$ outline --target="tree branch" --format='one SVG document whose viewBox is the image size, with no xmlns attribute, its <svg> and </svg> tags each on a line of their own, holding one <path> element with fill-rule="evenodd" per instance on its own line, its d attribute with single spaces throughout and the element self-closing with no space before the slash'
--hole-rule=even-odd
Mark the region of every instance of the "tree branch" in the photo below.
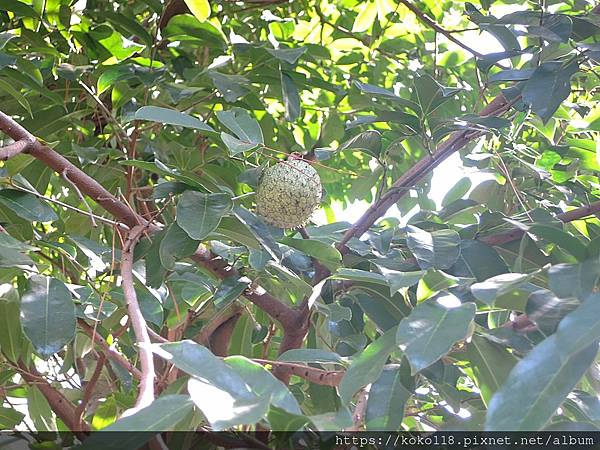
<svg viewBox="0 0 600 450">
<path fill-rule="evenodd" d="M 42 144 L 30 133 L 10 117 L 0 111 L 0 130 L 16 141 L 24 140 L 32 143 L 27 149 L 28 153 L 61 175 L 65 170 L 68 172 L 70 181 L 78 186 L 81 192 L 92 198 L 106 210 L 119 220 L 131 228 L 139 224 L 145 224 L 146 221 L 128 206 L 120 201 L 94 179 L 86 174 L 61 155 L 49 147 Z"/>
<path fill-rule="evenodd" d="M 564 223 L 567 223 L 600 213 L 600 201 L 598 201 L 588 205 L 565 212 L 557 215 L 556 218 Z M 498 246 L 521 238 L 525 233 L 524 229 L 514 228 L 506 232 L 479 238 L 480 241 L 492 246 Z"/>
<path fill-rule="evenodd" d="M 293 327 L 297 318 L 297 311 L 284 304 L 274 297 L 267 293 L 264 289 L 259 286 L 252 286 L 244 291 L 243 295 L 251 302 L 255 304 L 266 312 L 269 316 L 278 321 L 286 328 Z M 201 245 L 197 251 L 192 257 L 193 260 L 203 266 L 212 273 L 221 279 L 233 276 L 239 276 L 237 270 L 230 266 L 221 258 L 213 254 L 205 246 Z"/>
<path fill-rule="evenodd" d="M 32 145 L 34 141 L 29 140 L 25 139 L 22 139 L 15 142 L 4 147 L 0 148 L 0 160 L 5 161 L 19 154 L 24 152 Z"/>
<path fill-rule="evenodd" d="M 423 158 L 402 175 L 382 197 L 368 208 L 364 215 L 349 228 L 337 245 L 339 251 L 345 254 L 348 250 L 345 244 L 353 237 L 359 237 L 365 232 L 393 205 L 432 170 L 454 153 L 466 145 L 473 139 L 485 133 L 481 131 L 459 131 L 452 134 L 434 153 Z M 488 116 L 501 114 L 509 110 L 514 100 L 510 102 L 501 94 L 480 112 L 479 116 Z"/>
<path fill-rule="evenodd" d="M 78 325 L 87 335 L 95 341 L 95 342 L 108 357 L 128 371 L 136 379 L 140 380 L 142 376 L 140 371 L 129 361 L 121 354 L 109 346 L 105 339 L 99 334 L 94 332 L 96 331 L 82 319 L 77 320 Z"/>
<path fill-rule="evenodd" d="M 483 57 L 483 55 L 475 50 L 471 48 L 457 39 L 449 32 L 443 28 L 441 26 L 431 19 L 418 8 L 407 0 L 399 0 L 399 2 L 408 8 L 412 12 L 416 15 L 419 20 L 437 32 L 445 36 L 449 40 L 459 46 L 473 55 L 479 58 Z"/>
<path fill-rule="evenodd" d="M 141 372 L 141 376 L 138 396 L 134 407 L 127 411 L 127 415 L 131 415 L 148 406 L 154 401 L 155 395 L 154 389 L 155 373 L 153 354 L 150 347 L 151 343 L 147 329 L 147 325 L 140 308 L 134 286 L 133 271 L 134 249 L 139 239 L 145 230 L 145 226 L 136 226 L 131 231 L 128 236 L 122 251 L 121 274 L 123 291 L 131 322 L 139 349 Z"/>
<path fill-rule="evenodd" d="M 76 413 L 76 407 L 60 392 L 53 388 L 43 376 L 33 367 L 28 367 L 20 360 L 18 366 L 20 374 L 28 384 L 34 384 L 44 396 L 54 412 L 65 424 L 71 431 L 75 432 L 80 439 L 84 439 L 90 430 L 89 426 L 84 422 L 80 423 Z"/>
<path fill-rule="evenodd" d="M 99 379 L 106 360 L 106 355 L 103 353 L 101 353 L 99 359 L 97 360 L 95 369 L 90 379 L 87 383 L 84 390 L 83 397 L 80 404 L 76 407 L 75 412 L 76 418 L 79 424 L 82 424 L 83 422 L 85 410 L 92 396 L 95 387 Z"/>
</svg>

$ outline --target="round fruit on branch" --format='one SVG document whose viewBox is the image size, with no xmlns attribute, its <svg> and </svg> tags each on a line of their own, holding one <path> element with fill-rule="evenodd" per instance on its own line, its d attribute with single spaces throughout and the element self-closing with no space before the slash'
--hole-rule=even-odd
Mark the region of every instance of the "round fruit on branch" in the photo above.
<svg viewBox="0 0 600 450">
<path fill-rule="evenodd" d="M 322 197 L 322 186 L 320 178 L 316 170 L 307 162 L 292 153 L 288 160 L 280 162 L 265 170 L 258 185 L 256 198 L 257 212 L 267 223 L 282 228 L 297 228 L 303 226 L 310 218 L 312 214 L 319 205 Z"/>
</svg>

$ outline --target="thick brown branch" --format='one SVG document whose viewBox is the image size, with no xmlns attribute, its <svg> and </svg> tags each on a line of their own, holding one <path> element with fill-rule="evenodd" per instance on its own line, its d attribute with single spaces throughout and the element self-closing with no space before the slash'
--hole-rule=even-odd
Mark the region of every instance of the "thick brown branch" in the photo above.
<svg viewBox="0 0 600 450">
<path fill-rule="evenodd" d="M 353 237 L 359 237 L 364 233 L 394 204 L 429 173 L 443 161 L 475 138 L 481 136 L 484 132 L 460 131 L 452 134 L 434 153 L 423 158 L 402 175 L 382 197 L 368 208 L 364 215 L 349 228 L 337 246 L 342 253 L 347 253 L 346 243 Z M 509 109 L 512 104 L 501 94 L 480 112 L 480 116 L 488 116 L 501 114 Z"/>
<path fill-rule="evenodd" d="M 241 316 L 240 311 L 237 314 L 233 315 L 219 326 L 211 335 L 209 341 L 209 347 L 213 354 L 224 357 L 229 355 L 229 347 L 232 335 L 236 325 Z"/>
<path fill-rule="evenodd" d="M 63 394 L 52 387 L 44 377 L 33 367 L 27 367 L 23 362 L 19 362 L 19 372 L 25 381 L 29 384 L 34 384 L 46 399 L 54 412 L 65 424 L 70 430 L 75 432 L 81 438 L 86 438 L 84 433 L 90 431 L 89 426 L 84 422 L 80 423 L 76 412 L 76 408 Z"/>
<path fill-rule="evenodd" d="M 124 223 L 131 228 L 136 225 L 145 223 L 145 220 L 138 215 L 124 203 L 120 201 L 95 180 L 86 174 L 57 152 L 38 141 L 35 137 L 16 122 L 10 117 L 0 111 L 0 129 L 9 136 L 16 141 L 27 141 L 32 143 L 27 149 L 28 153 L 61 175 L 66 171 L 69 175 L 69 180 L 79 187 L 80 191 L 92 198 L 116 218 Z"/>
<path fill-rule="evenodd" d="M 99 334 L 94 331 L 94 328 L 89 325 L 82 319 L 78 319 L 78 325 L 89 337 L 94 339 L 95 343 L 99 346 L 103 353 L 105 354 L 116 363 L 120 365 L 130 373 L 135 378 L 139 380 L 141 379 L 141 372 L 119 352 L 109 346 L 105 339 Z"/>
<path fill-rule="evenodd" d="M 35 141 L 24 139 L 15 142 L 4 147 L 0 148 L 0 160 L 5 161 L 17 155 L 26 151 Z"/>
<path fill-rule="evenodd" d="M 139 347 L 140 362 L 141 368 L 141 376 L 138 396 L 134 408 L 128 410 L 127 414 L 131 415 L 140 410 L 148 406 L 154 401 L 155 395 L 154 389 L 155 373 L 153 354 L 150 347 L 151 343 L 147 328 L 147 325 L 142 313 L 137 297 L 134 285 L 133 270 L 134 250 L 137 243 L 144 230 L 144 226 L 136 226 L 131 231 L 123 248 L 121 268 L 122 286 L 126 304 L 136 340 Z"/>
<path fill-rule="evenodd" d="M 297 318 L 297 311 L 284 304 L 274 297 L 269 294 L 259 286 L 250 286 L 243 294 L 249 301 L 255 304 L 273 318 L 281 323 L 285 328 L 289 328 L 295 325 Z M 230 266 L 221 258 L 211 253 L 209 249 L 204 246 L 200 246 L 196 253 L 192 257 L 192 259 L 203 266 L 212 273 L 221 279 L 232 276 L 239 276 L 236 270 Z"/>
<path fill-rule="evenodd" d="M 241 306 L 235 302 L 230 308 L 219 311 L 204 325 L 198 334 L 193 338 L 196 342 L 207 347 L 210 345 L 210 339 L 214 332 L 223 324 L 233 317 L 239 315 L 241 310 Z"/>
</svg>

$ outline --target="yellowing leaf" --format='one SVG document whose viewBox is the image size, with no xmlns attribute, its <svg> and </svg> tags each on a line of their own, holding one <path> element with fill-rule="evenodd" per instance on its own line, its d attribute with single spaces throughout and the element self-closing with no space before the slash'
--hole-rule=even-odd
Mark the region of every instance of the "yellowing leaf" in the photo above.
<svg viewBox="0 0 600 450">
<path fill-rule="evenodd" d="M 206 21 L 210 16 L 211 11 L 210 6 L 208 0 L 184 0 L 186 4 L 194 16 L 201 22 Z"/>
<path fill-rule="evenodd" d="M 377 16 L 377 8 L 374 2 L 364 2 L 362 8 L 357 16 L 353 25 L 352 32 L 365 32 L 370 28 L 374 21 Z"/>
</svg>

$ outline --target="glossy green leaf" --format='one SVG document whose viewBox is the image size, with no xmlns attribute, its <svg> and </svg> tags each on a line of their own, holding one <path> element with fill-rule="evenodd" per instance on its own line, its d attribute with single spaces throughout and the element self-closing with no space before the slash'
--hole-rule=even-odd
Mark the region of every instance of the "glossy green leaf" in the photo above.
<svg viewBox="0 0 600 450">
<path fill-rule="evenodd" d="M 446 354 L 456 342 L 466 337 L 470 325 L 475 315 L 476 307 L 474 303 L 465 303 L 459 306 L 445 306 L 445 300 L 449 298 L 456 301 L 452 296 L 447 296 L 422 302 L 414 308 L 410 315 L 401 321 L 398 327 L 396 338 L 397 345 L 403 350 L 411 365 L 413 374 L 429 366 Z"/>
<path fill-rule="evenodd" d="M 497 344 L 495 344 L 484 338 L 474 334 L 462 355 L 470 364 L 470 370 L 473 376 L 473 379 L 481 393 L 481 398 L 487 406 L 492 396 L 500 387 L 504 383 L 513 367 L 518 361 L 516 357 Z"/>
<path fill-rule="evenodd" d="M 65 285 L 57 279 L 38 275 L 33 275 L 29 280 L 28 289 L 23 295 L 21 299 L 20 317 L 23 328 L 25 334 L 41 357 L 47 359 L 62 348 L 75 337 L 75 310 L 71 294 Z"/>
<path fill-rule="evenodd" d="M 168 125 L 172 125 L 196 129 L 209 132 L 214 132 L 214 130 L 208 125 L 196 118 L 187 114 L 174 110 L 166 108 L 153 106 L 144 106 L 136 111 L 134 117 L 137 120 L 144 120 L 156 122 Z"/>
<path fill-rule="evenodd" d="M 0 286 L 0 350 L 7 359 L 16 364 L 21 356 L 25 342 L 19 316 L 20 312 L 18 291 L 10 285 L 4 284 Z"/>
<path fill-rule="evenodd" d="M 9 208 L 20 217 L 28 221 L 47 222 L 56 221 L 58 217 L 52 208 L 45 204 L 32 194 L 10 189 L 0 190 L 0 203 Z"/>
<path fill-rule="evenodd" d="M 188 190 L 182 194 L 177 206 L 177 224 L 188 234 L 190 238 L 199 241 L 204 240 L 209 233 L 216 229 L 219 224 L 222 217 L 230 213 L 233 207 L 233 203 L 230 196 L 224 193 L 206 194 Z"/>
<path fill-rule="evenodd" d="M 269 395 L 258 396 L 239 373 L 220 359 L 216 357 L 206 348 L 192 341 L 183 341 L 174 343 L 163 344 L 154 348 L 157 354 L 192 376 L 188 383 L 188 391 L 193 401 L 202 412 L 215 430 L 221 430 L 235 425 L 256 423 L 267 414 L 271 399 Z"/>
<path fill-rule="evenodd" d="M 395 341 L 396 327 L 385 333 L 366 347 L 364 350 L 354 357 L 339 386 L 339 391 L 342 402 L 346 403 L 350 402 L 355 393 L 363 387 L 373 382 L 379 377 L 388 358 L 396 346 Z"/>
<path fill-rule="evenodd" d="M 369 392 L 365 419 L 365 423 L 367 431 L 394 431 L 400 429 L 404 416 L 404 411 L 405 405 L 411 396 L 414 388 L 414 381 L 410 375 L 410 368 L 396 364 L 385 366 L 377 381 L 373 383 Z"/>
<path fill-rule="evenodd" d="M 425 270 L 430 268 L 445 269 L 451 267 L 456 261 L 459 256 L 460 248 L 460 238 L 457 232 L 450 230 L 441 230 L 430 233 L 410 225 L 407 229 L 407 245 L 417 260 L 420 267 Z"/>
<path fill-rule="evenodd" d="M 505 382 L 491 400 L 485 428 L 489 430 L 539 430 L 545 425 L 569 393 L 577 384 L 595 358 L 598 351 L 598 340 L 600 340 L 600 295 L 594 294 L 586 299 L 583 304 L 569 314 L 560 322 L 557 332 L 540 343 L 516 365 Z"/>
<path fill-rule="evenodd" d="M 77 448 L 95 450 L 110 448 L 117 450 L 123 450 L 141 447 L 160 431 L 170 431 L 193 411 L 194 405 L 189 396 L 185 395 L 166 395 L 156 399 L 152 404 L 129 416 L 121 418 L 111 425 L 103 429 L 101 433 L 94 433 L 85 442 Z"/>
</svg>

